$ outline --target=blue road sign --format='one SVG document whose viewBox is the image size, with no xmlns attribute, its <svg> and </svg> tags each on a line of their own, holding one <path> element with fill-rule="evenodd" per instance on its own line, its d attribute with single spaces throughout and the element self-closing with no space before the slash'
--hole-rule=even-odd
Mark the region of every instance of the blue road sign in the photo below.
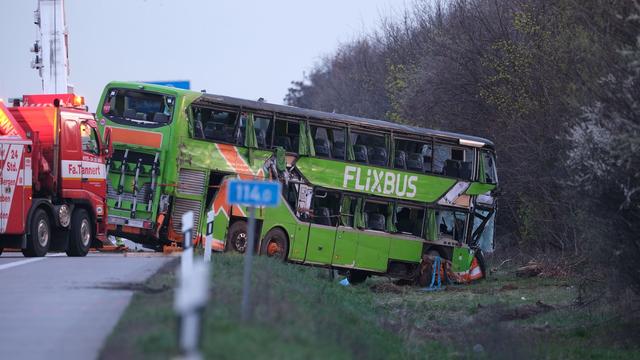
<svg viewBox="0 0 640 360">
<path fill-rule="evenodd" d="M 280 196 L 281 186 L 279 182 L 260 181 L 230 180 L 228 188 L 228 202 L 232 204 L 257 207 L 274 207 L 278 205 L 280 200 Z"/>
<path fill-rule="evenodd" d="M 190 81 L 188 80 L 177 80 L 175 81 L 145 81 L 145 83 L 160 85 L 174 87 L 176 88 L 190 90 Z"/>
</svg>

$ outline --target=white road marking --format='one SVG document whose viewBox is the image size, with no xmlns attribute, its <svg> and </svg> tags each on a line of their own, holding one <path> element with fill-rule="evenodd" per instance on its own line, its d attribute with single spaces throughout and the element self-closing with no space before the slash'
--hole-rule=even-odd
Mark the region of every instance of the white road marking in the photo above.
<svg viewBox="0 0 640 360">
<path fill-rule="evenodd" d="M 47 257 L 39 257 L 37 258 L 32 258 L 13 262 L 1 265 L 0 266 L 0 271 L 19 266 L 35 262 L 42 260 L 43 260 Z M 58 253 L 60 254 L 53 254 L 47 256 L 49 257 L 54 257 L 66 255 L 67 254 Z"/>
</svg>

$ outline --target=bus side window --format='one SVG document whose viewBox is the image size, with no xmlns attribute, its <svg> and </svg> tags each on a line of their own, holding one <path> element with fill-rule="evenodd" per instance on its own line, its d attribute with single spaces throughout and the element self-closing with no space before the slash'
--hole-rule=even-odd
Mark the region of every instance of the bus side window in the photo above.
<svg viewBox="0 0 640 360">
<path fill-rule="evenodd" d="M 436 143 L 434 151 L 434 172 L 442 174 L 446 176 L 470 180 L 472 179 L 474 162 L 474 150 L 472 149 L 455 148 L 449 145 L 437 144 Z"/>
<path fill-rule="evenodd" d="M 269 147 L 268 141 L 271 137 L 267 135 L 271 129 L 270 125 L 272 119 L 267 117 L 259 116 L 254 116 L 253 125 L 253 130 L 255 134 L 257 148 L 262 149 L 268 149 Z M 246 130 L 249 122 L 249 114 L 243 112 L 240 117 L 237 130 L 235 134 L 235 141 L 236 145 L 243 146 L 245 145 Z"/>
<path fill-rule="evenodd" d="M 463 242 L 465 238 L 465 228 L 467 214 L 456 211 L 449 211 L 441 210 L 436 212 L 438 227 L 439 225 L 439 235 L 447 235 L 451 237 L 455 240 L 459 242 Z"/>
<path fill-rule="evenodd" d="M 278 119 L 276 119 L 275 128 L 274 140 L 273 147 L 281 147 L 285 149 L 285 151 L 289 152 L 298 153 L 299 140 L 300 132 L 299 123 L 294 121 L 289 121 Z"/>
<path fill-rule="evenodd" d="M 291 182 L 285 187 L 283 187 L 283 194 L 285 198 L 291 209 L 296 210 L 298 206 L 297 207 L 298 201 L 298 192 L 297 185 Z"/>
<path fill-rule="evenodd" d="M 422 229 L 424 221 L 425 210 L 422 208 L 411 207 L 403 205 L 398 205 L 395 210 L 395 225 L 397 232 L 402 233 L 411 234 L 418 237 L 422 236 Z"/>
<path fill-rule="evenodd" d="M 257 143 L 257 147 L 260 149 L 267 149 L 270 147 L 272 127 L 272 118 L 265 117 L 261 116 L 255 116 L 254 121 L 254 129 L 256 137 Z"/>
<path fill-rule="evenodd" d="M 231 143 L 235 143 L 234 135 L 237 113 L 228 111 L 223 111 L 204 108 L 200 108 L 200 117 L 198 114 L 194 114 L 197 119 L 201 119 L 202 122 L 204 138 L 208 140 Z"/>
<path fill-rule="evenodd" d="M 368 134 L 356 132 L 351 132 L 350 142 L 352 147 L 354 158 L 356 162 L 380 166 L 388 166 L 388 157 L 389 152 L 386 145 L 385 136 L 374 134 Z"/>
<path fill-rule="evenodd" d="M 432 145 L 422 142 L 400 139 L 395 139 L 395 152 L 394 167 L 400 169 L 406 169 L 411 171 L 426 172 L 431 172 L 432 154 Z"/>
<path fill-rule="evenodd" d="M 350 227 L 355 227 L 354 224 L 358 203 L 358 198 L 350 195 L 343 195 L 340 206 L 340 225 Z"/>
<path fill-rule="evenodd" d="M 486 151 L 482 151 L 482 157 L 481 161 L 483 161 L 484 173 L 484 177 L 485 183 L 496 184 L 497 182 L 497 174 L 495 164 L 495 160 L 494 155 Z"/>
<path fill-rule="evenodd" d="M 391 218 L 389 212 L 392 208 L 388 202 L 380 201 L 366 201 L 365 204 L 363 214 L 364 214 L 365 228 L 371 230 L 383 231 L 387 231 L 388 226 L 387 221 Z"/>
<path fill-rule="evenodd" d="M 315 157 L 344 160 L 345 156 L 345 130 L 343 129 L 330 128 L 311 125 L 311 134 L 314 141 Z"/>
<path fill-rule="evenodd" d="M 313 223 L 328 226 L 336 226 L 338 221 L 340 208 L 340 194 L 341 193 L 323 190 L 317 190 L 314 192 L 313 203 L 313 208 L 312 215 Z"/>
</svg>

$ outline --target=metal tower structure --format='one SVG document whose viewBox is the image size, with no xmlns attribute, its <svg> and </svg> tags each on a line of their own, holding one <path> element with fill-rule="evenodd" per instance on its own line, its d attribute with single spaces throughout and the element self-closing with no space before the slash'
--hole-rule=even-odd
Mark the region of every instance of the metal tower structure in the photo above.
<svg viewBox="0 0 640 360">
<path fill-rule="evenodd" d="M 37 70 L 41 79 L 43 93 L 70 93 L 74 91 L 68 81 L 69 71 L 68 48 L 68 31 L 66 23 L 64 4 L 64 0 L 38 0 L 38 7 L 34 14 L 34 22 L 37 27 L 37 38 L 31 49 L 35 57 L 31 64 L 32 68 Z"/>
</svg>

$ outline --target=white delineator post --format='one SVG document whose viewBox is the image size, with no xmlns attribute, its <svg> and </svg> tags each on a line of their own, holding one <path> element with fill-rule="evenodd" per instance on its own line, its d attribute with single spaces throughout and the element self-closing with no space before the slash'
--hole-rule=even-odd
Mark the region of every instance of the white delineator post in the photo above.
<svg viewBox="0 0 640 360">
<path fill-rule="evenodd" d="M 206 232 L 204 254 L 204 262 L 211 262 L 212 249 L 213 235 L 214 213 L 211 209 L 207 214 Z"/>
<path fill-rule="evenodd" d="M 193 224 L 194 216 L 192 211 L 189 211 L 182 215 L 182 232 L 184 237 L 183 244 L 183 252 L 181 258 L 181 270 L 182 274 L 186 274 L 190 272 L 193 266 L 193 248 L 192 244 Z"/>
<path fill-rule="evenodd" d="M 198 350 L 201 337 L 202 323 L 202 314 L 208 299 L 208 292 L 209 266 L 201 261 L 194 262 L 193 255 L 192 237 L 193 229 L 193 212 L 186 212 L 182 218 L 182 230 L 184 237 L 184 250 L 182 254 L 179 278 L 179 287 L 176 292 L 174 308 L 180 318 L 178 338 L 180 350 L 184 359 L 201 359 L 202 357 Z"/>
</svg>

